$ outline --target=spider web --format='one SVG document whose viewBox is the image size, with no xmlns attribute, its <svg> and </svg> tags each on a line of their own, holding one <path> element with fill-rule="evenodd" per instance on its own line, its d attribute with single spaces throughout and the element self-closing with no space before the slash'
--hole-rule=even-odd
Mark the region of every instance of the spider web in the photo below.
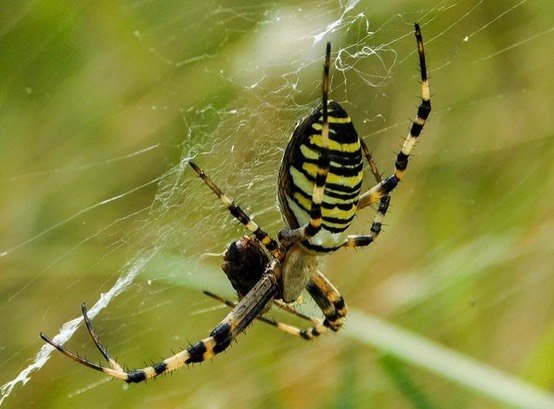
<svg viewBox="0 0 554 409">
<path fill-rule="evenodd" d="M 383 238 L 372 249 L 330 257 L 325 269 L 355 307 L 395 318 L 410 329 L 410 311 L 420 318 L 413 331 L 423 333 L 428 318 L 437 311 L 432 299 L 471 297 L 461 291 L 487 282 L 490 272 L 519 261 L 519 265 L 501 286 L 493 301 L 484 302 L 485 295 L 477 292 L 478 309 L 506 316 L 527 300 L 529 314 L 539 313 L 540 319 L 516 328 L 532 333 L 530 344 L 512 343 L 513 352 L 522 354 L 533 344 L 544 354 L 552 350 L 552 285 L 539 285 L 548 278 L 554 221 L 538 202 L 534 219 L 520 221 L 524 211 L 515 205 L 522 187 L 552 167 L 540 161 L 524 171 L 516 158 L 502 176 L 517 181 L 510 185 L 492 178 L 500 171 L 462 173 L 492 163 L 491 152 L 502 156 L 518 147 L 528 159 L 536 155 L 529 143 L 552 152 L 551 100 L 526 111 L 525 129 L 511 129 L 510 125 L 482 134 L 488 111 L 501 108 L 516 116 L 515 106 L 531 97 L 543 101 L 553 78 L 544 71 L 544 89 L 528 82 L 553 61 L 539 52 L 552 44 L 553 26 L 541 16 L 541 7 L 529 1 L 500 2 L 494 7 L 484 0 L 386 3 L 359 1 L 204 3 L 130 2 L 108 17 L 83 3 L 66 14 L 56 31 L 48 33 L 20 63 L 27 69 L 47 58 L 43 50 L 62 52 L 64 43 L 73 41 L 78 21 L 90 20 L 77 40 L 84 49 L 101 40 L 101 53 L 92 49 L 88 65 L 67 74 L 65 85 L 45 87 L 15 73 L 2 98 L 3 104 L 18 85 L 38 107 L 59 103 L 65 110 L 48 112 L 53 117 L 80 118 L 80 128 L 57 119 L 45 123 L 46 140 L 33 145 L 31 157 L 41 166 L 17 166 L 1 176 L 0 187 L 18 204 L 44 181 L 61 186 L 43 194 L 57 197 L 38 211 L 26 205 L 4 212 L 25 234 L 6 228 L 0 258 L 7 277 L 2 304 L 7 329 L 2 338 L 0 406 L 39 399 L 39 393 L 57 383 L 65 384 L 66 406 L 83 405 L 104 387 L 104 377 L 74 365 L 37 339 L 41 330 L 75 351 L 88 351 L 89 358 L 97 355 L 81 324 L 78 306 L 85 299 L 99 334 L 123 362 L 139 367 L 146 356 L 164 354 L 205 336 L 227 312 L 199 293 L 204 288 L 231 297 L 232 292 L 219 268 L 226 245 L 246 233 L 187 166 L 192 157 L 221 188 L 274 237 L 283 225 L 276 201 L 276 170 L 295 123 L 319 102 L 322 60 L 326 41 L 333 43 L 331 96 L 348 110 L 360 135 L 366 138 L 382 172 L 388 173 L 417 104 L 419 88 L 412 22 L 420 21 L 428 53 L 435 110 L 409 170 L 409 180 L 394 197 Z M 323 383 L 335 377 L 317 365 L 319 355 L 330 349 L 330 359 L 338 360 L 347 343 L 330 337 L 317 349 L 255 327 L 253 340 L 240 343 L 265 346 L 252 352 L 231 350 L 225 360 L 197 367 L 199 391 L 177 391 L 189 378 L 154 383 L 161 391 L 139 390 L 136 400 L 170 406 L 171 398 L 186 400 L 183 407 L 220 407 L 242 386 L 231 378 L 210 384 L 214 371 L 236 371 L 246 385 L 255 383 L 238 364 L 256 362 L 269 350 L 275 357 L 289 348 L 296 349 L 259 372 L 263 376 L 273 376 L 301 358 L 305 363 L 299 373 L 232 406 L 257 402 L 322 371 Z M 531 364 L 517 372 L 508 353 L 482 361 L 523 376 L 545 388 L 554 385 L 554 374 Z M 30 1 L 10 17 L 0 37 L 7 41 L 46 13 Z M 522 60 L 526 46 L 538 61 L 533 68 L 517 66 L 516 82 L 494 78 L 494 70 L 504 59 Z M 495 208 L 477 204 L 486 189 L 468 184 L 477 177 L 488 187 L 497 183 L 497 204 L 511 210 L 495 219 Z M 464 349 L 476 341 L 469 336 L 468 344 L 452 341 L 464 328 L 447 325 L 432 338 Z M 15 109 L 4 122 L 13 134 L 35 134 Z M 103 39 L 90 39 L 85 33 L 97 20 L 108 32 Z M 71 137 L 92 139 L 84 154 L 70 149 Z M 371 211 L 359 216 L 353 231 L 361 233 L 369 227 Z M 479 357 L 495 347 L 490 345 L 469 349 L 469 355 Z M 91 114 L 78 108 L 85 93 L 85 106 L 107 106 Z M 522 286 L 537 293 L 537 304 L 521 296 Z M 460 215 L 450 203 L 464 202 L 461 191 L 470 195 Z M 385 387 L 358 380 L 357 391 Z M 538 407 L 551 399 L 532 389 Z M 143 68 L 139 74 L 124 64 L 126 57 Z M 517 358 L 534 362 L 542 357 L 538 351 Z M 474 220 L 493 220 L 479 229 L 469 223 Z M 444 221 L 465 227 L 454 231 L 443 227 Z M 526 268 L 534 270 L 525 281 L 517 273 Z M 524 25 L 521 15 L 533 16 L 534 26 Z M 24 214 L 28 212 L 45 215 L 31 222 Z M 447 382 L 431 392 L 448 394 Z M 545 264 L 532 264 L 529 258 L 544 256 Z M 21 330 L 25 331 L 15 344 L 7 340 Z M 479 77 L 462 87 L 463 75 Z M 508 324 L 493 333 L 499 337 L 510 330 Z M 68 61 L 78 67 L 79 57 L 69 54 Z M 459 174 L 443 170 L 453 164 Z M 69 136 L 57 140 L 60 128 Z M 543 189 L 553 188 L 551 176 Z M 503 34 L 511 24 L 519 28 Z M 522 244 L 525 234 L 535 237 Z M 70 104 L 60 101 L 71 94 Z M 376 300 L 366 300 L 368 290 Z M 417 379 L 427 387 L 432 381 Z"/>
</svg>

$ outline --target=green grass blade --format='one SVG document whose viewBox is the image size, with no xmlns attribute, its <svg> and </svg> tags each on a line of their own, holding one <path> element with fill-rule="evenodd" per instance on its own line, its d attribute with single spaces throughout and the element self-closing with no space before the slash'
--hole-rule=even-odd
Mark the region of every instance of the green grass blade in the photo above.
<svg viewBox="0 0 554 409">
<path fill-rule="evenodd" d="M 387 354 L 392 354 L 399 359 L 430 371 L 444 378 L 513 407 L 531 409 L 554 409 L 554 396 L 538 388 L 519 379 L 453 350 L 438 344 L 428 339 L 400 328 L 375 317 L 353 310 L 349 315 L 348 324 L 344 331 L 347 336 L 363 344 Z"/>
</svg>

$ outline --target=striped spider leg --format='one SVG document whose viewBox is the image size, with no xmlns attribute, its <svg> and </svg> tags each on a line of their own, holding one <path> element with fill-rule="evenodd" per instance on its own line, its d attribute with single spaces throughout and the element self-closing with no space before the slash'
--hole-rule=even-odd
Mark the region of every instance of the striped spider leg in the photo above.
<svg viewBox="0 0 554 409">
<path fill-rule="evenodd" d="M 189 364 L 202 362 L 225 350 L 230 344 L 262 311 L 274 297 L 278 290 L 279 262 L 275 259 L 268 267 L 261 279 L 256 283 L 249 292 L 215 328 L 208 337 L 197 342 L 186 349 L 160 362 L 144 368 L 127 371 L 109 355 L 106 348 L 100 341 L 94 330 L 91 322 L 87 314 L 86 306 L 82 304 L 82 312 L 88 331 L 96 346 L 108 363 L 110 367 L 104 367 L 89 360 L 81 357 L 49 339 L 45 334 L 41 333 L 41 338 L 62 353 L 75 361 L 88 367 L 129 383 L 137 383 L 147 380 Z"/>
<path fill-rule="evenodd" d="M 313 323 L 313 327 L 306 329 L 301 329 L 295 326 L 288 324 L 260 315 L 256 317 L 257 320 L 270 325 L 282 331 L 292 335 L 300 337 L 307 340 L 311 340 L 315 336 L 311 335 L 315 332 L 319 334 L 325 333 L 327 329 L 323 324 L 323 320 L 319 319 L 319 318 L 306 315 L 300 312 L 278 299 L 274 299 L 273 304 L 284 311 L 305 320 Z M 237 302 L 230 300 L 205 290 L 202 293 L 231 308 L 236 308 Z"/>
<path fill-rule="evenodd" d="M 418 139 L 428 118 L 431 111 L 430 90 L 426 66 L 424 45 L 419 24 L 415 23 L 414 28 L 414 32 L 417 44 L 417 48 L 419 59 L 419 67 L 421 78 L 421 102 L 418 108 L 417 113 L 408 135 L 405 139 L 400 151 L 397 155 L 395 163 L 395 169 L 394 173 L 378 183 L 373 187 L 359 197 L 358 209 L 362 209 L 373 203 L 379 201 L 379 205 L 376 217 L 370 229 L 370 234 L 366 235 L 349 235 L 343 245 L 345 247 L 357 247 L 366 246 L 373 242 L 381 230 L 381 221 L 385 214 L 388 208 L 390 199 L 389 194 L 395 189 L 402 179 L 407 168 L 410 154 Z"/>
</svg>

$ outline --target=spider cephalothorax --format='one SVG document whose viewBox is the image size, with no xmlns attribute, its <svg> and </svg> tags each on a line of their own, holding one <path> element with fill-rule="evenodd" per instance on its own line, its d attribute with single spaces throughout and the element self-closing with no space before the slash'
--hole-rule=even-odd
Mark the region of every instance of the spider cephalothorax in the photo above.
<svg viewBox="0 0 554 409">
<path fill-rule="evenodd" d="M 193 161 L 189 162 L 191 167 L 227 208 L 230 213 L 252 233 L 229 245 L 224 257 L 223 269 L 240 299 L 238 303 L 226 300 L 209 292 L 205 293 L 233 308 L 208 336 L 180 352 L 156 364 L 137 370 L 127 371 L 109 355 L 95 333 L 83 304 L 82 311 L 87 328 L 95 344 L 110 366 L 103 367 L 73 353 L 41 334 L 44 340 L 77 362 L 127 382 L 140 382 L 189 364 L 206 360 L 221 352 L 256 318 L 291 334 L 307 339 L 311 339 L 329 330 L 337 331 L 342 326 L 347 310 L 343 297 L 319 269 L 319 257 L 343 247 L 362 247 L 371 244 L 381 231 L 381 222 L 388 209 L 391 191 L 398 185 L 407 167 L 410 154 L 431 111 L 430 94 L 427 76 L 423 43 L 419 25 L 415 24 L 421 79 L 421 102 L 409 133 L 396 157 L 394 173 L 382 180 L 366 145 L 356 132 L 349 116 L 339 103 L 328 100 L 331 45 L 327 44 L 322 83 L 322 101 L 320 106 L 298 123 L 286 148 L 278 178 L 278 197 L 285 224 L 276 241 L 263 230 L 212 181 Z M 312 326 L 304 330 L 266 318 L 263 314 L 272 304 L 311 322 Z M 377 211 L 366 235 L 347 235 L 347 230 L 358 211 L 372 204 L 377 204 Z M 323 312 L 324 319 L 304 316 L 286 304 L 297 300 L 305 289 Z M 364 156 L 377 183 L 365 193 L 361 193 Z"/>
<path fill-rule="evenodd" d="M 244 297 L 261 278 L 269 265 L 269 258 L 266 254 L 262 246 L 255 240 L 248 236 L 244 236 L 240 239 L 230 244 L 223 256 L 224 263 L 222 264 L 222 268 L 239 298 Z"/>
</svg>

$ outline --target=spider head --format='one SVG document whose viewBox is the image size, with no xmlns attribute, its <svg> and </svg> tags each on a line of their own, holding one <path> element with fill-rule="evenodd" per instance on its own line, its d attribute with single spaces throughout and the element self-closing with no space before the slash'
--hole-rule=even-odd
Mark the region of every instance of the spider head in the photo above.
<svg viewBox="0 0 554 409">
<path fill-rule="evenodd" d="M 244 297 L 248 292 L 261 278 L 264 273 L 269 262 L 269 258 L 259 243 L 251 237 L 245 236 L 240 239 L 230 244 L 223 257 L 224 261 L 222 268 L 240 298 Z"/>
</svg>

